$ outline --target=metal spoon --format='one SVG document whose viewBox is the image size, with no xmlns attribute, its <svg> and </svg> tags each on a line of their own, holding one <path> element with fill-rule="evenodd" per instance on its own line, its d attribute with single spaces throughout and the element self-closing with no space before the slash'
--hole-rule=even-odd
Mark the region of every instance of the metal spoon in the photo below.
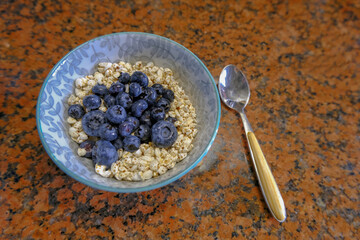
<svg viewBox="0 0 360 240">
<path fill-rule="evenodd" d="M 250 124 L 244 112 L 244 109 L 248 102 L 250 97 L 250 89 L 245 75 L 233 65 L 228 65 L 221 72 L 219 83 L 219 90 L 222 101 L 229 107 L 239 112 L 243 123 L 251 155 L 255 169 L 261 188 L 265 200 L 274 218 L 280 222 L 286 221 L 286 212 L 284 202 L 274 178 L 263 154 L 259 144 L 254 134 Z"/>
</svg>

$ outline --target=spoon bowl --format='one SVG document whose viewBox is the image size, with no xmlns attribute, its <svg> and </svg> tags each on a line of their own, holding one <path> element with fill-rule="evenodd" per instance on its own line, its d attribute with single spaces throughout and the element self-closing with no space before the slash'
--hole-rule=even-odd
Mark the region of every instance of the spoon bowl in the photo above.
<svg viewBox="0 0 360 240">
<path fill-rule="evenodd" d="M 223 102 L 229 107 L 238 111 L 243 111 L 249 100 L 250 96 L 250 90 L 248 82 L 244 74 L 233 65 L 227 65 L 222 71 L 220 75 L 219 82 L 219 90 L 220 96 Z"/>
</svg>

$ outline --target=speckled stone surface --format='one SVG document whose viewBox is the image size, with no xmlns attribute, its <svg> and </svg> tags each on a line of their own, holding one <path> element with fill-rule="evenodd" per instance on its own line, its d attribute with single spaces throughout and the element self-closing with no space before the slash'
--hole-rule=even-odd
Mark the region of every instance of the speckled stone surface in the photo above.
<svg viewBox="0 0 360 240">
<path fill-rule="evenodd" d="M 358 162 L 360 155 L 360 1 L 298 1 L 269 3 L 265 1 L 159 1 L 62 1 L 5 1 L 0 3 L 0 196 L 0 239 L 251 239 L 355 239 L 360 237 L 360 168 Z M 284 198 L 288 216 L 286 222 L 279 224 L 269 213 L 256 180 L 239 115 L 223 105 L 221 122 L 217 138 L 203 164 L 177 181 L 163 188 L 137 194 L 119 194 L 95 190 L 75 181 L 65 174 L 53 163 L 44 150 L 37 133 L 35 121 L 35 106 L 42 83 L 51 69 L 69 50 L 86 41 L 101 35 L 122 31 L 140 31 L 158 34 L 179 42 L 199 56 L 216 79 L 225 65 L 234 64 L 243 70 L 249 80 L 252 93 L 247 113 Z"/>
</svg>

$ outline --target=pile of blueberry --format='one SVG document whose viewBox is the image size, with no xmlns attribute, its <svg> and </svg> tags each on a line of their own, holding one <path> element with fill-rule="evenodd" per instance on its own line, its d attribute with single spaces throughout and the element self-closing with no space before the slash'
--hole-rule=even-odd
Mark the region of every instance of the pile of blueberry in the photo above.
<svg viewBox="0 0 360 240">
<path fill-rule="evenodd" d="M 95 141 L 88 140 L 80 144 L 80 148 L 84 148 L 87 151 L 85 156 L 93 159 L 94 163 L 110 167 L 112 163 L 118 160 L 117 149 L 123 149 L 129 152 L 133 152 L 139 149 L 141 143 L 146 143 L 153 142 L 155 146 L 162 148 L 167 148 L 174 144 L 178 135 L 176 127 L 174 126 L 175 118 L 169 117 L 165 119 L 166 112 L 170 111 L 170 105 L 174 98 L 174 94 L 172 90 L 166 89 L 160 84 L 155 84 L 148 88 L 148 77 L 143 72 L 137 71 L 130 76 L 128 73 L 122 73 L 117 82 L 113 83 L 109 89 L 104 85 L 98 84 L 92 88 L 93 94 L 83 98 L 83 104 L 87 111 L 79 104 L 71 105 L 68 110 L 68 115 L 76 119 L 82 119 L 82 126 L 85 133 L 90 136 L 99 137 L 99 140 Z M 101 103 L 102 98 L 107 108 L 106 112 L 99 110 Z"/>
</svg>

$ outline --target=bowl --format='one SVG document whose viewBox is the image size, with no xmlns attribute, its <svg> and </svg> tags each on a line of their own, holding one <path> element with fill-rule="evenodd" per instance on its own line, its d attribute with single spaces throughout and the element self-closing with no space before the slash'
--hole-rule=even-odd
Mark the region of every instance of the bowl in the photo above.
<svg viewBox="0 0 360 240">
<path fill-rule="evenodd" d="M 43 84 L 38 98 L 36 116 L 37 126 L 41 141 L 46 151 L 55 164 L 68 175 L 80 182 L 94 188 L 108 191 L 125 193 L 147 191 L 164 186 L 178 179 L 187 173 L 198 164 L 208 151 L 216 136 L 220 120 L 220 99 L 214 79 L 206 67 L 196 55 L 181 45 L 167 38 L 152 34 L 133 32 L 121 32 L 98 37 L 82 44 L 71 51 L 60 60 L 49 73 Z M 66 121 L 68 104 L 67 99 L 74 90 L 74 80 L 79 77 L 94 73 L 98 62 L 117 62 L 121 60 L 133 64 L 137 61 L 153 62 L 156 66 L 173 69 L 175 78 L 188 95 L 197 113 L 197 126 L 198 132 L 193 141 L 194 147 L 185 159 L 178 163 L 174 168 L 159 176 L 145 181 L 137 182 L 119 181 L 114 178 L 105 178 L 95 173 L 92 161 L 78 156 L 77 151 L 78 144 L 72 141 L 68 133 L 69 126 Z"/>
</svg>

